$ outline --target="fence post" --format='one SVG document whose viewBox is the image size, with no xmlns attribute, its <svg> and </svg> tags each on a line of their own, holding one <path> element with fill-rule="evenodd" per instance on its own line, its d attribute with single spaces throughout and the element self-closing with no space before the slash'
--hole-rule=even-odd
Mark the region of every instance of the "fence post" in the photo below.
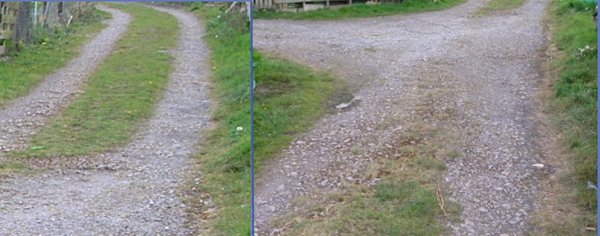
<svg viewBox="0 0 600 236">
<path fill-rule="evenodd" d="M 14 36 L 13 41 L 14 39 L 14 48 L 18 51 L 22 44 L 26 45 L 31 43 L 32 39 L 32 30 L 31 11 L 31 7 L 30 2 L 20 2 L 18 7 L 15 26 Z"/>
</svg>

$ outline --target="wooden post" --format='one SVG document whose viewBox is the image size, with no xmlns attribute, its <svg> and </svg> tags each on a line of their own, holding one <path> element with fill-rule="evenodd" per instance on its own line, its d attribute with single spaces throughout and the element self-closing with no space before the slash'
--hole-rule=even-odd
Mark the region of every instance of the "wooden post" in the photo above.
<svg viewBox="0 0 600 236">
<path fill-rule="evenodd" d="M 18 51 L 22 44 L 29 44 L 32 40 L 32 30 L 31 11 L 30 2 L 20 2 L 16 16 L 16 19 L 14 35 L 14 46 Z"/>
</svg>

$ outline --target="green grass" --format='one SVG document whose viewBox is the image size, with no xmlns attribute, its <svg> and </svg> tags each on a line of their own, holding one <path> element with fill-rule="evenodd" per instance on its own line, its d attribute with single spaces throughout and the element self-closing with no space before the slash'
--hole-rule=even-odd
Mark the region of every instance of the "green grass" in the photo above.
<svg viewBox="0 0 600 236">
<path fill-rule="evenodd" d="M 306 19 L 313 20 L 319 20 L 340 19 L 366 17 L 386 16 L 391 15 L 413 13 L 427 11 L 433 11 L 446 9 L 465 2 L 465 0 L 440 0 L 436 1 L 428 0 L 406 0 L 402 3 L 386 3 L 374 5 L 369 5 L 360 3 L 338 8 L 323 9 L 312 11 L 294 13 L 286 12 L 277 12 L 273 10 L 258 10 L 255 14 L 255 18 L 260 19 L 274 19 L 278 18 L 300 20 Z"/>
<path fill-rule="evenodd" d="M 26 170 L 29 168 L 28 167 L 25 163 L 16 161 L 9 161 L 5 162 L 0 162 L 0 177 L 4 174 L 8 174 L 17 172 L 21 172 Z"/>
<path fill-rule="evenodd" d="M 107 151 L 123 145 L 129 141 L 139 125 L 149 118 L 153 111 L 154 107 L 166 85 L 171 69 L 172 57 L 164 51 L 175 47 L 177 39 L 178 24 L 175 18 L 171 16 L 140 5 L 127 5 L 115 4 L 111 6 L 124 10 L 133 16 L 129 32 L 117 43 L 116 50 L 106 60 L 89 80 L 85 88 L 85 92 L 79 97 L 59 116 L 49 121 L 48 125 L 33 137 L 29 145 L 30 149 L 15 153 L 21 156 L 47 157 L 58 156 L 70 156 L 95 153 Z"/>
<path fill-rule="evenodd" d="M 313 210 L 312 215 L 331 214 L 327 219 L 320 219 L 308 224 L 299 224 L 292 227 L 290 235 L 353 235 L 357 236 L 364 235 L 441 235 L 443 229 L 436 221 L 436 214 L 440 214 L 434 190 L 424 187 L 420 183 L 412 181 L 404 181 L 396 179 L 384 179 L 376 186 L 374 192 L 363 188 L 356 193 L 331 195 L 330 198 L 346 203 L 340 208 L 318 208 Z"/>
<path fill-rule="evenodd" d="M 12 99 L 26 95 L 33 88 L 37 85 L 49 74 L 62 67 L 70 60 L 78 55 L 78 49 L 94 35 L 105 27 L 101 20 L 109 18 L 111 14 L 97 10 L 93 13 L 75 21 L 73 25 L 67 30 L 58 30 L 51 32 L 45 32 L 38 30 L 36 34 L 36 40 L 34 44 L 23 49 L 19 52 L 10 53 L 8 61 L 0 61 L 0 107 L 4 106 Z"/>
<path fill-rule="evenodd" d="M 203 180 L 196 186 L 202 194 L 197 198 L 211 199 L 219 212 L 215 215 L 198 217 L 208 218 L 208 235 L 248 235 L 250 231 L 250 154 L 249 71 L 249 34 L 246 22 L 242 17 L 233 14 L 227 15 L 222 13 L 222 9 L 207 7 L 200 7 L 198 12 L 207 20 L 207 39 L 212 50 L 213 77 L 215 98 L 218 104 L 213 114 L 213 120 L 217 121 L 214 129 L 210 131 L 201 146 L 202 150 L 198 155 Z M 258 167 L 264 161 L 271 158 L 290 142 L 293 137 L 306 130 L 322 115 L 326 112 L 325 101 L 336 92 L 335 79 L 322 73 L 315 73 L 305 67 L 283 60 L 266 56 L 256 51 L 255 56 L 255 69 L 257 85 L 255 94 L 256 158 Z M 200 205 L 206 210 L 213 206 Z M 243 127 L 243 131 L 237 131 L 237 127 Z M 192 199 L 197 202 L 202 199 Z"/>
<path fill-rule="evenodd" d="M 189 7 L 205 19 L 207 32 L 205 37 L 211 50 L 213 94 L 213 99 L 216 103 L 213 107 L 212 118 L 215 123 L 213 129 L 207 132 L 203 141 L 200 145 L 201 151 L 195 155 L 199 162 L 199 169 L 202 174 L 200 183 L 193 185 L 201 194 L 192 199 L 190 204 L 195 204 L 200 212 L 196 217 L 201 219 L 192 219 L 203 227 L 208 228 L 202 232 L 207 235 L 250 235 L 251 182 L 250 173 L 250 93 L 249 89 L 250 73 L 250 39 L 249 26 L 245 16 L 236 13 L 228 14 L 223 13 L 223 8 L 206 6 L 200 3 L 196 3 Z M 215 215 L 202 214 L 213 207 L 217 209 Z M 212 204 L 203 204 L 211 198 Z"/>
<path fill-rule="evenodd" d="M 560 56 L 553 64 L 557 71 L 557 78 L 552 82 L 555 93 L 552 103 L 553 113 L 559 129 L 563 132 L 565 149 L 570 153 L 570 163 L 574 167 L 567 184 L 577 192 L 577 204 L 583 209 L 584 215 L 578 218 L 579 225 L 596 227 L 597 211 L 597 192 L 586 188 L 586 181 L 592 181 L 597 185 L 597 61 L 597 35 L 592 18 L 595 2 L 587 3 L 583 1 L 569 0 L 555 1 L 551 3 L 550 18 L 554 28 L 553 42 L 558 48 Z"/>
<path fill-rule="evenodd" d="M 492 12 L 508 10 L 517 8 L 521 6 L 525 3 L 526 0 L 492 0 L 484 7 L 480 9 L 479 8 L 478 14 L 488 14 Z"/>
<path fill-rule="evenodd" d="M 256 158 L 256 170 L 260 171 L 263 162 L 272 158 L 300 134 L 310 129 L 317 120 L 329 111 L 326 105 L 334 106 L 328 102 L 343 94 L 346 88 L 343 82 L 325 73 L 315 72 L 304 66 L 288 61 L 274 57 L 264 56 L 260 53 L 256 53 L 255 60 L 255 69 L 257 84 L 255 92 Z"/>
</svg>

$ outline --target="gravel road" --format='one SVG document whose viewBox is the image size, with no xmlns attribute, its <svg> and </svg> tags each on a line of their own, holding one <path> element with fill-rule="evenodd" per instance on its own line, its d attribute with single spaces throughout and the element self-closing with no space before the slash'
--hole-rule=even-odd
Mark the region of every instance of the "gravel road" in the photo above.
<svg viewBox="0 0 600 236">
<path fill-rule="evenodd" d="M 49 118 L 63 110 L 76 95 L 82 92 L 81 88 L 96 69 L 110 54 L 117 41 L 124 35 L 128 28 L 130 21 L 130 16 L 123 12 L 99 5 L 98 9 L 112 13 L 112 19 L 108 20 L 107 27 L 80 49 L 80 55 L 72 60 L 64 67 L 50 75 L 34 90 L 28 95 L 14 100 L 0 111 L 0 153 L 22 148 L 38 129 L 44 125 Z"/>
<path fill-rule="evenodd" d="M 463 209 L 459 222 L 447 222 L 448 230 L 455 235 L 523 235 L 534 230 L 528 219 L 535 210 L 539 183 L 551 172 L 550 167 L 538 168 L 532 164 L 544 164 L 544 155 L 539 149 L 538 141 L 546 138 L 537 131 L 535 114 L 539 109 L 536 99 L 541 85 L 540 65 L 546 40 L 543 30 L 543 19 L 547 1 L 530 0 L 518 9 L 480 17 L 472 14 L 488 1 L 470 1 L 457 7 L 443 11 L 408 15 L 337 21 L 310 21 L 256 20 L 254 27 L 255 47 L 338 75 L 350 84 L 356 98 L 362 101 L 350 110 L 327 116 L 317 123 L 311 131 L 293 141 L 276 159 L 265 165 L 257 176 L 256 197 L 256 211 L 257 231 L 259 235 L 286 234 L 286 228 L 274 223 L 289 220 L 295 214 L 314 205 L 328 193 L 342 191 L 346 182 L 373 184 L 378 179 L 370 179 L 362 174 L 369 165 L 385 154 L 386 147 L 395 147 L 399 136 L 421 127 L 437 130 L 441 135 L 430 140 L 444 141 L 445 149 L 456 151 L 455 158 L 444 157 L 447 161 L 446 181 L 449 186 L 450 199 L 462 205 Z M 300 197 L 315 201 L 297 201 Z"/>
<path fill-rule="evenodd" d="M 174 15 L 179 21 L 181 31 L 177 48 L 171 51 L 174 58 L 174 71 L 171 75 L 169 85 L 152 118 L 141 130 L 130 144 L 119 150 L 94 157 L 73 158 L 74 162 L 85 162 L 66 167 L 54 167 L 49 170 L 17 175 L 0 181 L 0 231 L 4 235 L 189 235 L 195 230 L 186 223 L 186 207 L 183 203 L 182 194 L 179 190 L 190 165 L 189 155 L 194 152 L 202 130 L 208 123 L 210 102 L 208 87 L 208 79 L 210 75 L 209 61 L 209 52 L 202 38 L 204 34 L 203 26 L 194 15 L 178 10 L 156 7 L 155 9 Z M 115 17 L 123 22 L 123 18 Z"/>
</svg>

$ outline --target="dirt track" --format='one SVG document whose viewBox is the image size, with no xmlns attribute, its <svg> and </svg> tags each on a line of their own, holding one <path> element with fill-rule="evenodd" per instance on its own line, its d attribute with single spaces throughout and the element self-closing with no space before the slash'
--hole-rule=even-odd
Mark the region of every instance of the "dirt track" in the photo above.
<svg viewBox="0 0 600 236">
<path fill-rule="evenodd" d="M 423 125 L 441 132 L 446 139 L 444 148 L 458 153 L 454 158 L 446 157 L 448 167 L 445 178 L 450 190 L 450 199 L 463 206 L 460 222 L 446 225 L 456 235 L 522 235 L 532 231 L 534 227 L 527 221 L 536 207 L 536 198 L 540 185 L 550 168 L 537 168 L 531 165 L 545 163 L 543 152 L 539 151 L 538 142 L 543 139 L 536 131 L 534 116 L 537 108 L 536 99 L 542 78 L 540 66 L 545 39 L 542 25 L 547 1 L 530 0 L 521 8 L 484 17 L 474 17 L 472 13 L 485 4 L 485 1 L 472 1 L 445 11 L 409 15 L 338 21 L 314 21 L 256 20 L 254 28 L 255 46 L 260 49 L 337 74 L 348 82 L 362 102 L 350 111 L 324 117 L 310 132 L 294 141 L 275 161 L 264 166 L 263 172 L 258 173 L 256 195 L 256 216 L 258 232 L 263 235 L 281 231 L 272 222 L 316 203 L 291 204 L 298 197 L 318 199 L 328 192 L 342 191 L 342 182 L 358 179 L 367 183 L 374 181 L 361 176 L 365 169 L 387 145 L 393 146 L 395 138 L 410 129 Z M 427 112 L 423 112 L 423 104 L 428 105 Z M 356 154 L 357 147 L 365 152 Z"/>
<path fill-rule="evenodd" d="M 107 27 L 84 46 L 80 49 L 80 55 L 72 60 L 64 67 L 45 78 L 44 82 L 28 95 L 14 100 L 0 111 L 0 152 L 18 149 L 23 147 L 34 133 L 47 122 L 48 118 L 58 113 L 69 104 L 73 97 L 80 93 L 80 89 L 95 70 L 111 52 L 117 42 L 126 32 L 131 20 L 129 14 L 101 6 L 98 9 L 110 12 L 114 17 L 107 22 Z"/>
<path fill-rule="evenodd" d="M 5 235 L 146 235 L 150 234 L 171 235 L 189 235 L 193 230 L 186 223 L 186 207 L 178 190 L 190 166 L 189 156 L 194 152 L 202 129 L 207 125 L 210 103 L 207 81 L 210 76 L 209 51 L 203 40 L 204 31 L 202 23 L 193 15 L 184 11 L 155 7 L 175 16 L 179 20 L 180 30 L 178 47 L 172 50 L 174 70 L 170 77 L 169 85 L 149 122 L 143 126 L 132 143 L 121 149 L 93 157 L 76 157 L 65 159 L 45 159 L 36 164 L 51 170 L 17 175 L 0 180 L 0 234 Z M 115 15 L 115 25 L 123 24 L 123 13 L 111 10 Z M 58 74 L 59 79 L 67 79 Z M 87 47 L 94 47 L 93 42 Z M 74 66 L 81 62 L 76 61 Z"/>
</svg>

